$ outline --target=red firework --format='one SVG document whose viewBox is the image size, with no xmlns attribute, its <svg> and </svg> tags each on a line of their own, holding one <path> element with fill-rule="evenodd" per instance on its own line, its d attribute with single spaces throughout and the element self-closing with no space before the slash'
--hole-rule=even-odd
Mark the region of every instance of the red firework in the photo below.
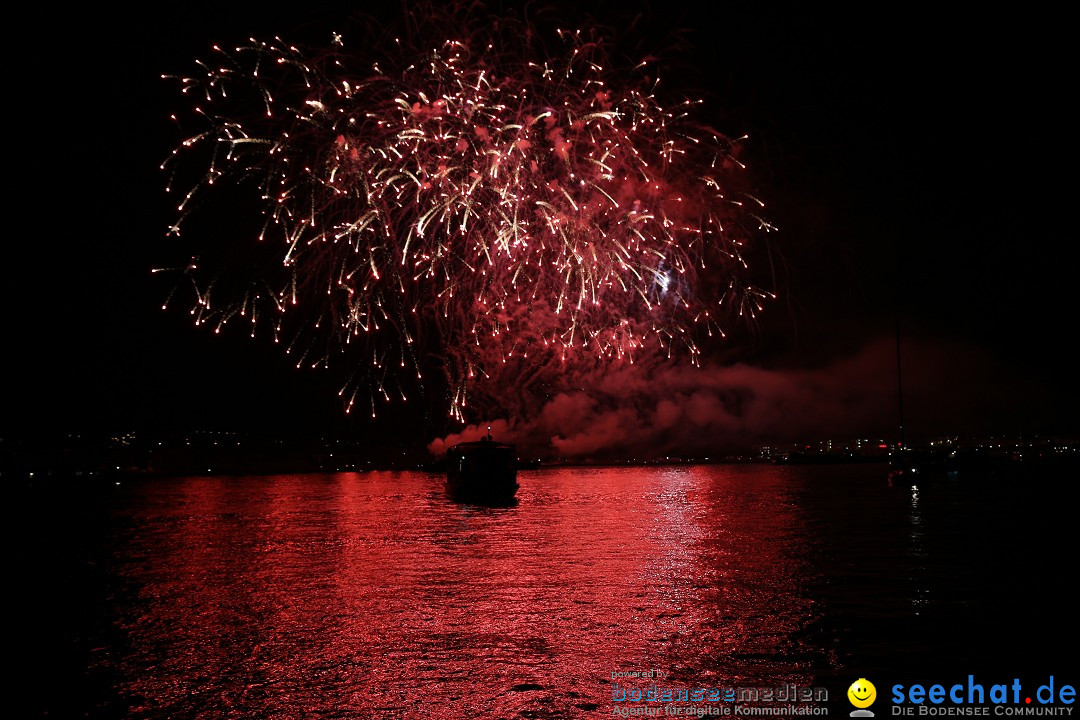
<svg viewBox="0 0 1080 720">
<path fill-rule="evenodd" d="M 174 158 L 202 153 L 209 166 L 178 208 L 177 235 L 193 200 L 228 180 L 255 184 L 263 219 L 257 250 L 271 259 L 234 298 L 213 282 L 196 280 L 195 321 L 221 327 L 236 317 L 270 329 L 303 363 L 326 364 L 330 356 L 344 350 L 351 372 L 341 391 L 349 410 L 364 393 L 371 399 L 407 398 L 408 377 L 423 379 L 426 352 L 439 355 L 450 384 L 450 415 L 462 421 L 472 388 L 501 390 L 542 368 L 684 356 L 696 363 L 702 336 L 723 335 L 722 320 L 757 312 L 767 294 L 747 283 L 746 243 L 771 226 L 759 215 L 761 203 L 745 191 L 735 141 L 693 120 L 699 101 L 662 102 L 653 60 L 622 67 L 610 57 L 611 38 L 600 31 L 558 31 L 554 53 L 543 47 L 530 27 L 503 21 L 484 31 L 451 33 L 455 14 L 427 24 L 445 33 L 438 42 L 393 40 L 388 51 L 348 52 L 338 35 L 328 49 L 308 53 L 278 40 L 220 50 L 197 76 L 180 78 L 184 94 L 199 98 L 200 132 L 185 139 L 163 167 L 171 168 Z"/>
</svg>

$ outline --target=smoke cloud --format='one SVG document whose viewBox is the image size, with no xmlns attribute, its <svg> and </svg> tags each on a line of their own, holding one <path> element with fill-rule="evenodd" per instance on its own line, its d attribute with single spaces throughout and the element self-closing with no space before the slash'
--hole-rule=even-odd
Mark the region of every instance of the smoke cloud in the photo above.
<svg viewBox="0 0 1080 720">
<path fill-rule="evenodd" d="M 523 456 L 575 459 L 650 459 L 667 455 L 705 456 L 745 449 L 759 444 L 868 437 L 896 440 L 899 419 L 895 339 L 886 336 L 867 343 L 855 353 L 819 367 L 806 369 L 765 368 L 739 364 L 729 366 L 673 364 L 651 367 L 625 364 L 580 375 L 573 384 L 567 382 L 532 412 L 481 422 L 430 443 L 429 450 L 438 456 L 458 441 L 476 440 L 490 430 L 497 440 L 515 443 Z M 954 432 L 959 426 L 971 432 L 1012 431 L 1018 427 L 990 427 L 1004 416 L 1022 422 L 1025 404 L 1040 393 L 1032 383 L 1018 383 L 983 350 L 947 340 L 904 341 L 904 410 L 909 438 Z"/>
</svg>

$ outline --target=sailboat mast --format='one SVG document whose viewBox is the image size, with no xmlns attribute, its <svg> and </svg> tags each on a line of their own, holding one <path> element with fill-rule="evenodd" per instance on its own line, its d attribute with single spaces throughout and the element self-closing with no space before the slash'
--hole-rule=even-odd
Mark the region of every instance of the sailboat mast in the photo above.
<svg viewBox="0 0 1080 720">
<path fill-rule="evenodd" d="M 903 395 L 902 370 L 901 354 L 900 323 L 899 317 L 896 318 L 896 353 L 897 375 L 898 409 L 899 423 L 898 427 L 899 431 L 899 448 L 905 447 L 904 426 Z"/>
</svg>

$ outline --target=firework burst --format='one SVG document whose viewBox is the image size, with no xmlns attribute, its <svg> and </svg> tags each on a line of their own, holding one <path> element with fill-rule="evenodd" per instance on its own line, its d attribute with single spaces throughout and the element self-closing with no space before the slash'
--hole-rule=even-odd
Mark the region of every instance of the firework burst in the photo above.
<svg viewBox="0 0 1080 720">
<path fill-rule="evenodd" d="M 723 322 L 759 311 L 768 294 L 747 283 L 747 243 L 770 228 L 744 184 L 737 142 L 695 121 L 696 99 L 662 102 L 654 60 L 623 64 L 611 56 L 611 37 L 600 31 L 557 31 L 546 48 L 529 25 L 503 20 L 482 31 L 452 31 L 468 25 L 447 14 L 423 24 L 443 32 L 441 39 L 390 40 L 380 49 L 350 52 L 336 34 L 330 47 L 311 53 L 277 40 L 216 50 L 196 75 L 178 78 L 184 94 L 194 99 L 199 132 L 186 137 L 162 167 L 175 174 L 178 159 L 200 157 L 205 171 L 183 197 L 172 233 L 179 234 L 195 204 L 214 187 L 238 182 L 256 188 L 262 219 L 256 249 L 264 260 L 239 293 L 200 277 L 200 262 L 191 262 L 195 322 L 219 329 L 238 320 L 270 330 L 302 366 L 325 364 L 344 351 L 348 377 L 341 390 L 346 406 L 409 397 L 437 355 L 450 385 L 449 414 L 462 421 L 474 389 L 499 390 L 532 369 L 682 356 L 697 363 L 702 337 L 723 336 Z"/>
</svg>

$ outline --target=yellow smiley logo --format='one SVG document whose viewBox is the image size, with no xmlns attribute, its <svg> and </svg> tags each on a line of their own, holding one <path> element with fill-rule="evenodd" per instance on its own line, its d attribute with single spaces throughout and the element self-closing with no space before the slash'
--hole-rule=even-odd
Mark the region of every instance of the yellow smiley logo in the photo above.
<svg viewBox="0 0 1080 720">
<path fill-rule="evenodd" d="M 860 678 L 849 686 L 847 694 L 851 704 L 857 708 L 866 708 L 873 704 L 876 698 L 876 689 L 874 685 L 864 678 Z"/>
</svg>

